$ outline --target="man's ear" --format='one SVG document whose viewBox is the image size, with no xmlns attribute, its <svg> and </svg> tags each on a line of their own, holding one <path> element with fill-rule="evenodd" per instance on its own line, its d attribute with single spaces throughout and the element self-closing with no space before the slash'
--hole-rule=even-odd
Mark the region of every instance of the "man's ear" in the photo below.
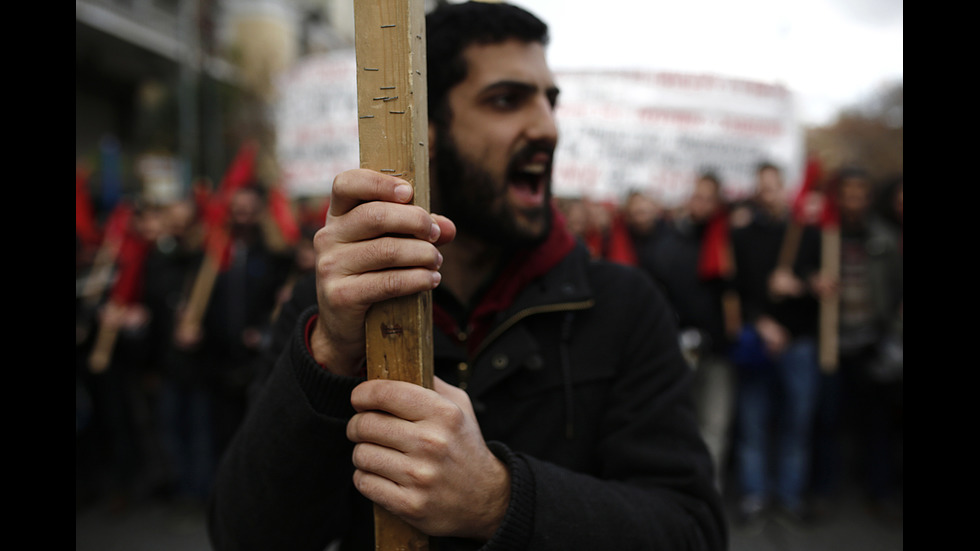
<svg viewBox="0 0 980 551">
<path fill-rule="evenodd" d="M 434 146 L 436 138 L 436 133 L 437 131 L 434 123 L 430 122 L 428 124 L 428 144 L 429 158 L 431 162 L 435 157 L 435 153 L 436 149 Z"/>
</svg>

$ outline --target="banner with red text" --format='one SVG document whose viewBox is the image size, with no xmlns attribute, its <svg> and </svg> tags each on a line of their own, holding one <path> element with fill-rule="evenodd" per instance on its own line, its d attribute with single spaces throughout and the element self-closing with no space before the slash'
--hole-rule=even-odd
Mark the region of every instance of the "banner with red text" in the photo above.
<svg viewBox="0 0 980 551">
<path fill-rule="evenodd" d="M 554 191 L 557 196 L 583 196 L 616 202 L 632 189 L 648 190 L 666 204 L 677 204 L 689 193 L 698 172 L 710 168 L 721 177 L 728 198 L 742 198 L 752 191 L 756 164 L 766 159 L 784 168 L 788 192 L 798 185 L 802 174 L 804 141 L 803 130 L 795 114 L 793 93 L 781 86 L 715 76 L 659 72 L 585 71 L 557 73 L 555 78 L 560 90 L 557 113 L 560 136 L 555 159 Z M 328 194 L 334 176 L 341 171 L 359 166 L 356 103 L 356 66 L 353 51 L 342 51 L 311 57 L 299 63 L 281 82 L 277 124 L 278 155 L 285 189 L 292 196 L 320 196 Z"/>
<path fill-rule="evenodd" d="M 644 190 L 660 198 L 666 204 L 677 204 L 687 196 L 699 171 L 712 170 L 721 178 L 727 197 L 741 198 L 752 192 L 756 167 L 760 161 L 771 161 L 783 169 L 788 189 L 797 185 L 803 160 L 804 133 L 794 113 L 794 96 L 784 87 L 714 76 L 656 72 L 598 72 L 563 72 L 555 76 L 561 90 L 557 117 L 561 136 L 555 164 L 555 192 L 559 195 L 578 195 L 614 201 L 622 199 L 630 189 Z"/>
</svg>

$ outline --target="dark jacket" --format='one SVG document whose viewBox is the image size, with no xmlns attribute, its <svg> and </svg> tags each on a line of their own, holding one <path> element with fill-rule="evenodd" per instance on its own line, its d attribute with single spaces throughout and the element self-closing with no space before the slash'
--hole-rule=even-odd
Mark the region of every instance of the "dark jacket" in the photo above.
<svg viewBox="0 0 980 551">
<path fill-rule="evenodd" d="M 769 278 L 776 269 L 789 225 L 789 218 L 774 219 L 760 210 L 756 210 L 750 223 L 746 226 L 733 229 L 731 236 L 736 269 L 735 283 L 739 294 L 743 323 L 754 324 L 759 317 L 768 315 L 785 327 L 794 338 L 805 337 L 816 337 L 818 332 L 819 302 L 812 293 L 808 292 L 799 297 L 773 299 L 768 290 Z M 821 268 L 821 240 L 819 230 L 816 226 L 808 225 L 802 228 L 791 268 L 795 275 L 805 282 Z"/>
<path fill-rule="evenodd" d="M 467 387 L 484 435 L 494 453 L 508 465 L 512 477 L 511 502 L 502 526 L 484 549 L 619 549 L 725 549 L 727 535 L 720 497 L 713 486 L 711 461 L 697 429 L 689 395 L 689 372 L 679 352 L 671 310 L 650 280 L 636 269 L 589 259 L 588 251 L 579 245 L 546 275 L 527 284 L 494 322 L 480 347 L 472 352 L 442 331 L 434 331 L 435 375 L 458 384 L 460 361 L 469 363 Z M 316 364 L 307 349 L 304 328 L 316 311 L 312 279 L 299 284 L 277 327 L 290 329 L 285 349 L 223 462 L 208 520 L 215 549 L 324 549 L 333 539 L 344 538 L 342 549 L 373 549 L 372 508 L 352 486 L 351 446 L 344 433 L 351 414 L 350 392 L 361 380 L 334 376 Z M 431 549 L 476 549 L 479 543 L 432 538 Z"/>
<path fill-rule="evenodd" d="M 663 227 L 647 268 L 665 293 L 676 314 L 678 326 L 682 329 L 698 329 L 708 342 L 702 344 L 704 348 L 718 354 L 727 354 L 730 343 L 725 333 L 724 313 L 722 297 L 729 284 L 727 280 L 721 277 L 706 279 L 700 275 L 699 268 L 706 225 L 695 223 L 685 217 Z"/>
<path fill-rule="evenodd" d="M 868 327 L 848 327 L 842 316 L 841 320 L 840 351 L 842 355 L 859 356 L 869 350 L 861 349 L 863 345 L 873 350 L 883 338 L 889 335 L 901 339 L 903 330 L 902 308 L 904 291 L 903 258 L 900 246 L 900 237 L 892 228 L 874 215 L 853 227 L 841 224 L 842 251 L 842 271 L 849 264 L 843 255 L 864 257 L 866 264 L 866 283 L 870 301 L 870 318 L 866 320 Z M 861 251 L 857 253 L 848 247 L 848 242 Z M 845 334 L 850 330 L 852 334 Z"/>
</svg>

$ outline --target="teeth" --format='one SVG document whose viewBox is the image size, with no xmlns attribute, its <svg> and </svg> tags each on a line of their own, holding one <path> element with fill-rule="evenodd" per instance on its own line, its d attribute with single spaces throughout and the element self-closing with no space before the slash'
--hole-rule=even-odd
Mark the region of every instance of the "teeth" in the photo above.
<svg viewBox="0 0 980 551">
<path fill-rule="evenodd" d="M 543 163 L 531 163 L 523 167 L 523 172 L 531 174 L 539 175 L 544 173 L 546 169 L 546 165 Z"/>
</svg>

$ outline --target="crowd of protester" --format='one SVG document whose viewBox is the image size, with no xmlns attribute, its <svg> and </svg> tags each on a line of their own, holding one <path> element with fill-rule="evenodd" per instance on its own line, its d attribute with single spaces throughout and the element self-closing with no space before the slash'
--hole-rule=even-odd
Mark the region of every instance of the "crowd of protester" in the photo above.
<svg viewBox="0 0 980 551">
<path fill-rule="evenodd" d="M 878 183 L 856 168 L 815 175 L 791 198 L 779 167 L 760 164 L 756 194 L 734 202 L 726 198 L 724 183 L 709 171 L 698 176 L 685 203 L 668 207 L 644 191 L 634 191 L 615 204 L 565 196 L 556 200 L 568 227 L 599 258 L 641 267 L 655 280 L 675 308 L 680 346 L 696 375 L 693 389 L 704 437 L 717 466 L 719 488 L 734 498 L 733 518 L 748 525 L 774 510 L 803 523 L 823 513 L 853 477 L 876 512 L 900 518 L 902 483 L 902 178 Z M 204 506 L 218 459 L 245 413 L 269 335 L 268 329 L 297 276 L 313 269 L 312 236 L 324 216 L 324 204 L 290 204 L 284 212 L 281 198 L 251 175 L 163 203 L 125 197 L 101 213 L 85 202 L 85 174 L 77 174 L 76 251 L 76 505 L 106 502 L 117 509 L 147 496 Z"/>
<path fill-rule="evenodd" d="M 214 190 L 202 189 L 163 201 L 123 195 L 108 209 L 92 199 L 86 171 L 77 172 L 76 255 L 76 501 L 79 506 L 107 500 L 112 508 L 123 508 L 139 498 L 163 498 L 199 508 L 206 501 L 220 455 L 244 416 L 263 353 L 268 347 L 268 330 L 279 306 L 284 302 L 295 279 L 313 268 L 312 235 L 325 214 L 324 205 L 313 201 L 294 205 L 254 176 L 251 157 L 236 160 L 244 166 Z"/>
<path fill-rule="evenodd" d="M 642 267 L 659 285 L 676 310 L 679 343 L 696 375 L 694 391 L 703 436 L 718 466 L 718 487 L 732 499 L 732 519 L 743 526 L 755 526 L 775 514 L 795 523 L 815 522 L 830 513 L 843 492 L 858 487 L 871 513 L 889 522 L 902 520 L 903 372 L 903 177 L 877 181 L 859 167 L 847 166 L 825 171 L 815 160 L 809 163 L 801 186 L 790 189 L 779 166 L 760 163 L 754 192 L 747 197 L 729 200 L 717 175 L 708 171 L 697 176 L 686 201 L 669 207 L 647 192 L 633 191 L 619 204 L 582 197 L 560 198 L 559 204 L 571 229 L 587 244 L 595 257 Z"/>
</svg>

